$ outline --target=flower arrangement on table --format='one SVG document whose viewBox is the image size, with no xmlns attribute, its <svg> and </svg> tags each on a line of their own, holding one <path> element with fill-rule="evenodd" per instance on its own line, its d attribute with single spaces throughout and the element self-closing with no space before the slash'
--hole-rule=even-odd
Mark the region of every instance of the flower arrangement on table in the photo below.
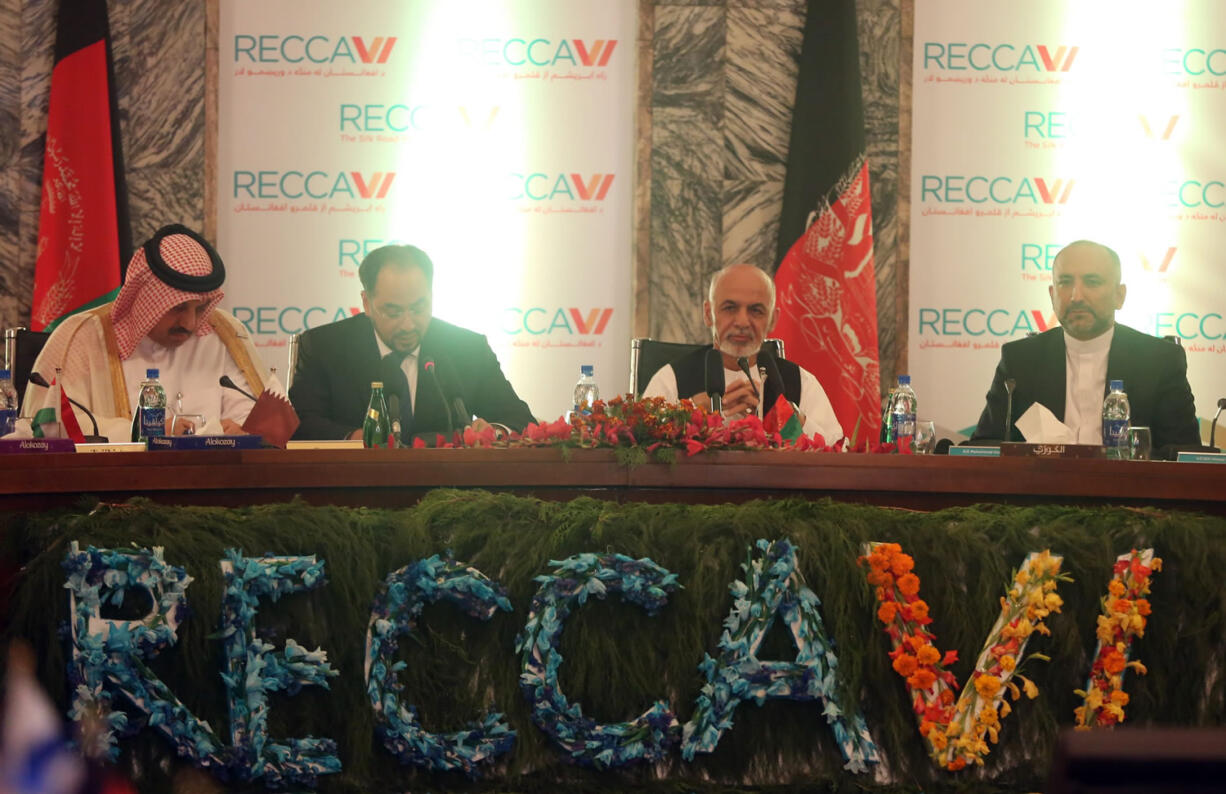
<svg viewBox="0 0 1226 794">
<path fill-rule="evenodd" d="M 766 422 L 754 415 L 730 421 L 721 415 L 686 400 L 671 402 L 659 397 L 635 399 L 629 394 L 602 401 L 596 401 L 589 412 L 575 412 L 567 419 L 530 424 L 520 433 L 513 433 L 508 439 L 498 440 L 492 427 L 465 430 L 458 446 L 492 447 L 499 446 L 519 447 L 558 446 L 569 448 L 613 448 L 626 451 L 621 457 L 624 463 L 642 463 L 650 456 L 662 462 L 673 462 L 679 450 L 690 456 L 707 450 L 728 449 L 780 449 L 827 452 L 851 451 L 851 442 L 843 438 L 830 445 L 819 433 L 790 440 L 782 436 L 769 417 Z M 858 450 L 889 453 L 900 451 L 896 444 L 870 445 L 866 443 Z M 910 445 L 903 445 L 902 452 L 910 453 Z"/>
<path fill-rule="evenodd" d="M 1140 661 L 1128 661 L 1133 639 L 1143 636 L 1151 609 L 1147 596 L 1150 592 L 1150 578 L 1153 572 L 1161 570 L 1162 560 L 1153 556 L 1152 549 L 1134 550 L 1118 558 L 1113 570 L 1114 576 L 1108 586 L 1109 595 L 1102 600 L 1102 613 L 1097 620 L 1098 643 L 1086 690 L 1074 690 L 1082 699 L 1082 705 L 1074 709 L 1076 728 L 1111 727 L 1124 721 L 1124 708 L 1129 702 L 1129 696 L 1123 689 L 1123 676 L 1130 667 L 1143 676 L 1148 671 Z"/>
<path fill-rule="evenodd" d="M 1032 700 L 1039 694 L 1036 685 L 1019 671 L 1028 639 L 1033 633 L 1050 634 L 1043 620 L 1054 611 L 1058 613 L 1064 601 L 1055 593 L 1059 581 L 1072 581 L 1061 570 L 1062 558 L 1047 551 L 1030 554 L 1014 574 L 1007 595 L 1001 598 L 1001 612 L 978 657 L 971 680 L 972 685 L 955 698 L 958 682 L 948 667 L 957 661 L 957 651 L 940 652 L 935 645 L 936 636 L 926 628 L 932 621 L 927 603 L 919 598 L 920 578 L 913 572 L 914 560 L 895 543 L 870 543 L 860 562 L 869 566 L 867 577 L 880 604 L 877 615 L 893 645 L 890 654 L 894 670 L 905 679 L 932 761 L 953 772 L 972 764 L 980 764 L 990 751 L 987 740 L 997 743 L 1001 719 L 1012 712 L 1004 697 L 1007 692 L 1016 702 L 1023 692 Z M 1026 658 L 1049 659 L 1043 654 L 1035 653 Z M 1020 690 L 1013 677 L 1023 682 Z"/>
</svg>

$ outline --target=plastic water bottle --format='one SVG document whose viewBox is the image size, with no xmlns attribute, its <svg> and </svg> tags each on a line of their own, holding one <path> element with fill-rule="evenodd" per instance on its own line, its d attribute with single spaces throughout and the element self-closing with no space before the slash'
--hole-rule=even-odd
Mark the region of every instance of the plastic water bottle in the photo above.
<svg viewBox="0 0 1226 794">
<path fill-rule="evenodd" d="M 11 373 L 9 369 L 0 369 L 0 435 L 6 435 L 13 432 L 17 414 L 18 402 L 17 394 L 11 379 Z"/>
<path fill-rule="evenodd" d="M 916 430 L 917 408 L 917 397 L 910 384 L 911 380 L 909 375 L 898 375 L 898 387 L 894 390 L 890 403 L 890 442 L 899 443 L 905 438 L 914 439 Z"/>
<path fill-rule="evenodd" d="M 138 403 L 140 420 L 139 441 L 146 441 L 150 438 L 164 436 L 166 432 L 165 421 L 165 412 L 167 400 L 165 391 L 159 381 L 159 369 L 151 368 L 146 370 L 146 378 L 141 384 Z"/>
<path fill-rule="evenodd" d="M 1108 458 L 1120 459 L 1128 457 L 1128 437 L 1130 425 L 1130 405 L 1121 380 L 1111 380 L 1109 386 L 1109 392 L 1104 399 L 1102 417 L 1102 442 Z"/>
<path fill-rule="evenodd" d="M 573 410 L 576 414 L 581 411 L 585 413 L 591 413 L 591 407 L 600 397 L 598 386 L 594 377 L 594 365 L 586 364 L 581 366 L 581 375 L 574 389 L 573 396 Z"/>
</svg>

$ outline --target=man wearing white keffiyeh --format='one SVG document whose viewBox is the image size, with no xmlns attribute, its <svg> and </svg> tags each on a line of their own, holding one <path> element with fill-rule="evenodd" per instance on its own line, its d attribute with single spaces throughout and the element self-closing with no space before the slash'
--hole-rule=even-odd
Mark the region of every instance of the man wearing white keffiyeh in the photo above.
<svg viewBox="0 0 1226 794">
<path fill-rule="evenodd" d="M 258 396 L 269 374 L 243 325 L 216 307 L 223 295 L 224 265 L 214 249 L 199 235 L 180 224 L 163 227 L 133 255 L 116 301 L 69 317 L 56 328 L 33 367 L 49 381 L 59 367 L 63 388 L 97 416 L 100 433 L 113 441 L 127 441 L 139 389 L 147 368 L 159 368 L 161 381 L 169 397 L 167 417 L 176 411 L 176 395 L 182 393 L 182 412 L 203 415 L 210 420 L 219 420 L 224 432 L 237 432 L 252 407 L 251 400 L 218 384 L 220 376 L 228 375 L 239 387 Z M 30 383 L 22 404 L 22 416 L 30 416 L 42 402 L 43 389 Z M 78 421 L 88 427 L 88 419 L 78 411 Z"/>
</svg>

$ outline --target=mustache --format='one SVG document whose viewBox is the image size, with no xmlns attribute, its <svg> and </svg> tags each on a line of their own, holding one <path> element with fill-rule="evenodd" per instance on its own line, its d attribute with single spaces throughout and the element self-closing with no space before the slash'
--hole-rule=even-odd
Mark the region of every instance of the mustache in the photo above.
<svg viewBox="0 0 1226 794">
<path fill-rule="evenodd" d="M 168 332 L 168 334 L 173 335 L 189 335 L 192 333 L 188 330 L 180 326 L 172 327 Z"/>
</svg>

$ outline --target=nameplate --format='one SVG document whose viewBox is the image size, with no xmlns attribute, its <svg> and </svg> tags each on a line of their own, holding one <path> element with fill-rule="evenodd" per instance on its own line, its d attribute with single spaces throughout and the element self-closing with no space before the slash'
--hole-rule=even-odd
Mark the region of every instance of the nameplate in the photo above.
<svg viewBox="0 0 1226 794">
<path fill-rule="evenodd" d="M 88 454 L 132 452 L 142 452 L 147 450 L 146 444 L 139 442 L 121 442 L 117 443 L 87 443 L 76 445 L 76 452 Z"/>
<path fill-rule="evenodd" d="M 75 446 L 71 439 L 65 438 L 46 439 L 42 438 L 30 438 L 28 439 L 0 439 L 0 454 L 25 453 L 54 453 L 75 452 Z"/>
<path fill-rule="evenodd" d="M 148 449 L 152 451 L 157 450 L 209 450 L 232 449 L 259 449 L 262 444 L 262 437 L 257 435 L 224 435 L 216 436 L 194 435 L 192 436 L 169 436 L 155 437 L 148 440 Z"/>
<path fill-rule="evenodd" d="M 1226 463 L 1226 453 L 1211 453 L 1182 451 L 1178 453 L 1177 462 L 1206 463 Z"/>
<path fill-rule="evenodd" d="M 287 441 L 286 450 L 314 450 L 361 449 L 365 448 L 361 439 L 352 440 L 346 439 L 344 440 L 313 440 Z"/>
<path fill-rule="evenodd" d="M 1009 442 L 1001 445 L 1001 455 L 1005 457 L 1047 457 L 1070 458 L 1104 458 L 1103 446 L 1092 444 L 1050 444 Z"/>
<path fill-rule="evenodd" d="M 947 452 L 951 456 L 986 457 L 1000 457 L 1000 448 L 996 446 L 951 446 Z"/>
</svg>

